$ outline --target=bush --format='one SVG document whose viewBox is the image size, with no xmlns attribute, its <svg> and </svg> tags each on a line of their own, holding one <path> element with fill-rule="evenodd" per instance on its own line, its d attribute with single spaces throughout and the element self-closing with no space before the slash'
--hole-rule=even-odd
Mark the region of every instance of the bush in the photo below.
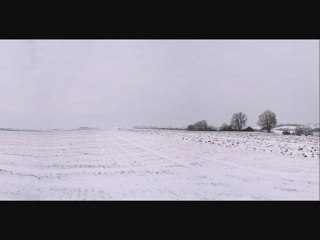
<svg viewBox="0 0 320 240">
<path fill-rule="evenodd" d="M 304 135 L 306 136 L 313 135 L 313 131 L 310 127 L 306 126 L 297 126 L 295 130 L 294 134 L 298 136 Z"/>
<path fill-rule="evenodd" d="M 256 131 L 251 127 L 250 126 L 246 128 L 241 131 L 249 132 Z"/>
<path fill-rule="evenodd" d="M 283 135 L 291 135 L 291 133 L 289 129 L 284 129 L 282 132 Z"/>
</svg>

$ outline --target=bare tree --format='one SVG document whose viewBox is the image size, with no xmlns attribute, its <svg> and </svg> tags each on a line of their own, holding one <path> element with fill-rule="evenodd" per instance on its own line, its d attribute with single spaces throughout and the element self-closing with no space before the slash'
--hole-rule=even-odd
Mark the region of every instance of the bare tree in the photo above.
<svg viewBox="0 0 320 240">
<path fill-rule="evenodd" d="M 208 126 L 208 131 L 217 131 L 218 129 L 216 127 L 212 126 Z"/>
<path fill-rule="evenodd" d="M 242 128 L 246 126 L 246 123 L 248 119 L 246 115 L 247 114 L 245 114 L 241 112 L 233 114 L 231 121 L 231 124 L 232 128 L 240 131 L 242 130 Z"/>
<path fill-rule="evenodd" d="M 269 132 L 271 132 L 271 130 L 275 125 L 276 127 L 277 123 L 276 114 L 269 110 L 267 110 L 263 112 L 259 117 L 257 124 L 264 129 L 265 129 Z"/>
</svg>

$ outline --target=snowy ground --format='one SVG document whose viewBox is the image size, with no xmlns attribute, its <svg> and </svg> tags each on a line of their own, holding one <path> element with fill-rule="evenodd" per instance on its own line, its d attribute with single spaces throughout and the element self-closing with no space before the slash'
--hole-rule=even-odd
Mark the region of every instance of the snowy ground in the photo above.
<svg viewBox="0 0 320 240">
<path fill-rule="evenodd" d="M 262 133 L 164 131 L 165 130 L 136 130 L 116 129 L 112 130 L 42 131 L 44 132 L 0 131 L 0 199 L 21 200 L 142 200 L 289 200 L 319 200 L 319 137 L 290 136 Z"/>
</svg>

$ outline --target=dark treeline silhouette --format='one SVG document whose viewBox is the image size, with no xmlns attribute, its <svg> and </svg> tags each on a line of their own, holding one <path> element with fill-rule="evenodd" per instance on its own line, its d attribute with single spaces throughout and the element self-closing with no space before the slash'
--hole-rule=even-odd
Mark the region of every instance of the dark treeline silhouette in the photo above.
<svg viewBox="0 0 320 240">
<path fill-rule="evenodd" d="M 201 120 L 203 121 L 199 121 L 194 124 L 189 125 L 187 128 L 187 130 L 196 131 L 217 131 L 217 129 L 215 127 L 211 126 L 209 126 L 206 120 Z"/>
<path fill-rule="evenodd" d="M 195 131 L 218 131 L 216 130 L 223 131 L 243 131 L 250 132 L 255 131 L 252 127 L 248 126 L 247 128 L 246 125 L 248 119 L 245 113 L 239 112 L 240 113 L 235 113 L 233 114 L 229 124 L 226 123 L 222 124 L 220 128 L 218 129 L 214 127 L 210 127 L 207 122 L 206 120 L 199 121 L 194 124 L 189 125 L 186 130 Z M 261 127 L 261 131 L 264 131 L 271 132 L 271 129 L 277 125 L 276 113 L 275 115 L 271 110 L 266 110 L 260 115 L 259 116 L 257 124 Z"/>
<path fill-rule="evenodd" d="M 241 112 L 233 114 L 230 121 L 230 124 L 224 123 L 218 128 L 209 125 L 206 120 L 202 120 L 190 125 L 186 128 L 154 127 L 134 127 L 140 129 L 146 129 L 169 130 L 178 130 L 201 131 L 240 131 L 244 132 L 263 131 L 271 132 L 273 128 L 277 127 L 286 126 L 296 126 L 296 128 L 291 130 L 287 128 L 281 129 L 284 136 L 285 135 L 293 135 L 302 136 L 302 135 L 306 136 L 313 135 L 313 132 L 320 130 L 318 129 L 313 129 L 310 127 L 297 124 L 281 124 L 277 125 L 277 121 L 276 114 L 269 110 L 267 110 L 258 116 L 257 126 L 261 126 L 259 130 L 254 129 L 250 126 L 246 127 L 247 122 L 248 118 L 245 114 Z"/>
</svg>

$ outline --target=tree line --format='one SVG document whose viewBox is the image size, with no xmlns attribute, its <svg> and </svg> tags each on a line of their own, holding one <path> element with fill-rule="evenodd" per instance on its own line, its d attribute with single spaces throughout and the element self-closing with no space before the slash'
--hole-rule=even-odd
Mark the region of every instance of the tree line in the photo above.
<svg viewBox="0 0 320 240">
<path fill-rule="evenodd" d="M 214 131 L 218 130 L 223 131 L 254 131 L 254 129 L 250 127 L 245 128 L 247 123 L 248 118 L 245 113 L 240 112 L 233 114 L 233 115 L 230 121 L 230 124 L 224 123 L 219 129 L 209 126 L 205 120 L 200 121 L 194 124 L 189 125 L 187 128 L 189 130 L 208 131 L 212 130 Z M 260 115 L 259 116 L 257 124 L 263 129 L 261 130 L 266 130 L 271 133 L 271 129 L 277 125 L 277 121 L 276 114 L 269 110 L 266 110 Z"/>
<path fill-rule="evenodd" d="M 189 125 L 186 130 L 201 131 L 256 131 L 251 127 L 246 127 L 247 122 L 248 118 L 245 113 L 240 112 L 233 114 L 229 124 L 226 123 L 222 124 L 220 128 L 216 128 L 208 125 L 206 120 L 199 121 L 194 124 Z M 267 110 L 258 116 L 257 124 L 261 129 L 270 133 L 272 129 L 277 125 L 277 118 L 275 113 L 269 110 Z M 292 134 L 297 136 L 303 135 L 307 136 L 309 135 L 313 135 L 313 132 L 311 128 L 306 126 L 297 126 Z M 291 135 L 291 133 L 288 129 L 284 129 L 283 132 L 284 135 Z"/>
<path fill-rule="evenodd" d="M 189 130 L 204 131 L 218 131 L 216 130 L 225 131 L 254 131 L 254 129 L 250 127 L 245 128 L 247 123 L 248 119 L 247 115 L 241 112 L 233 114 L 229 124 L 225 123 L 221 125 L 219 129 L 212 127 L 209 126 L 206 120 L 199 121 L 194 124 L 189 125 L 187 129 Z M 275 113 L 269 110 L 266 110 L 260 115 L 259 116 L 257 124 L 263 129 L 261 130 L 266 130 L 271 133 L 271 129 L 277 125 L 277 117 Z"/>
</svg>

